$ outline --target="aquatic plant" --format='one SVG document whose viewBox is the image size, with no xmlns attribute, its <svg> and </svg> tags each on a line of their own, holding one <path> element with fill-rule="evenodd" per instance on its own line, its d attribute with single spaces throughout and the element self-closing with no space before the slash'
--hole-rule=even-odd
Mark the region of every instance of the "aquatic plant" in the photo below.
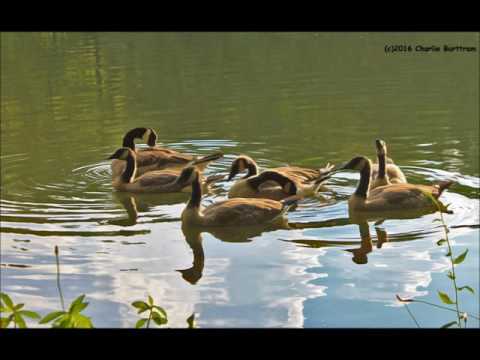
<svg viewBox="0 0 480 360">
<path fill-rule="evenodd" d="M 14 328 L 27 328 L 27 326 L 24 317 L 27 317 L 33 319 L 39 319 L 40 315 L 34 311 L 24 310 L 24 303 L 16 304 L 12 301 L 10 297 L 6 293 L 0 292 L 0 314 L 6 313 L 8 317 L 0 317 L 0 328 L 7 328 L 11 322 Z"/>
<path fill-rule="evenodd" d="M 138 314 L 145 313 L 143 312 L 149 311 L 149 316 L 146 318 L 142 318 L 136 322 L 135 328 L 140 328 L 144 327 L 149 328 L 151 320 L 152 320 L 159 326 L 166 324 L 168 321 L 167 314 L 164 309 L 159 306 L 155 305 L 152 297 L 148 294 L 147 302 L 143 301 L 134 301 L 131 305 L 138 309 Z"/>
<path fill-rule="evenodd" d="M 457 277 L 455 273 L 455 267 L 464 261 L 468 253 L 468 248 L 459 255 L 454 257 L 450 240 L 448 235 L 450 231 L 443 215 L 444 212 L 448 212 L 448 204 L 446 207 L 430 194 L 426 192 L 423 192 L 435 205 L 440 214 L 440 218 L 435 219 L 434 221 L 440 221 L 444 232 L 444 237 L 435 243 L 439 246 L 447 245 L 447 251 L 446 255 L 450 261 L 451 269 L 447 273 L 447 277 L 452 281 L 454 292 L 454 300 L 445 292 L 438 290 L 437 291 L 438 296 L 442 303 L 449 305 L 455 305 L 455 309 L 448 307 L 442 306 L 425 301 L 413 299 L 402 299 L 399 295 L 395 295 L 399 301 L 405 304 L 406 308 L 418 327 L 420 326 L 408 307 L 407 303 L 417 302 L 456 312 L 457 320 L 446 323 L 441 328 L 448 328 L 455 325 L 459 328 L 462 328 L 462 319 L 464 322 L 464 327 L 466 327 L 469 314 L 460 310 L 459 303 L 459 292 L 465 290 L 466 290 L 474 294 L 475 290 L 470 286 L 466 285 L 459 287 L 457 284 Z M 471 314 L 469 315 L 479 320 L 479 317 Z"/>
<path fill-rule="evenodd" d="M 81 295 L 74 300 L 71 304 L 68 311 L 55 311 L 48 314 L 40 320 L 39 324 L 45 324 L 53 321 L 52 326 L 54 328 L 94 328 L 90 318 L 80 313 L 88 306 L 89 302 L 84 302 L 85 295 Z"/>
</svg>

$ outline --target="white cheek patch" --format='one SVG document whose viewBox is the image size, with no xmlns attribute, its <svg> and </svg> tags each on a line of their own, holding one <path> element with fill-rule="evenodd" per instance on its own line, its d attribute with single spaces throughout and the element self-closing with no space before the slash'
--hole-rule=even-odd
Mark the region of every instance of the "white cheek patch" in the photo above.
<svg viewBox="0 0 480 360">
<path fill-rule="evenodd" d="M 149 139 L 150 133 L 151 135 L 151 130 L 149 129 L 148 128 L 144 134 L 142 139 L 147 143 Z"/>
<path fill-rule="evenodd" d="M 242 159 L 238 161 L 238 168 L 239 172 L 241 172 L 245 170 L 246 168 L 246 164 L 245 160 Z"/>
</svg>

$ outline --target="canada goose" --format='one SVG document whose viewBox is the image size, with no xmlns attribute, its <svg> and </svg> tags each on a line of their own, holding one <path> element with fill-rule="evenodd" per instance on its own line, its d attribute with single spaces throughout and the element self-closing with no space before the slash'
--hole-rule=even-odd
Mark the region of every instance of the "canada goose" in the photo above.
<svg viewBox="0 0 480 360">
<path fill-rule="evenodd" d="M 350 170 L 360 170 L 360 180 L 357 188 L 354 194 L 349 199 L 349 212 L 400 212 L 420 210 L 429 210 L 436 209 L 436 206 L 426 193 L 438 199 L 443 191 L 451 185 L 454 181 L 443 181 L 436 185 L 400 184 L 394 184 L 378 187 L 370 191 L 369 189 L 371 178 L 371 161 L 363 155 L 352 159 L 345 165 L 336 171 L 351 169 Z"/>
<path fill-rule="evenodd" d="M 198 159 L 196 157 L 173 150 L 156 146 L 157 134 L 152 128 L 138 127 L 127 132 L 124 137 L 122 147 L 128 147 L 137 154 L 137 169 L 136 176 L 140 176 L 147 172 L 155 170 L 159 170 L 172 167 L 182 167 L 193 161 Z M 120 176 L 122 174 L 126 164 L 119 159 L 115 159 L 111 164 L 112 174 L 113 178 Z M 135 148 L 134 139 L 143 139 L 149 146 L 149 148 L 140 150 Z M 209 163 L 207 161 L 199 163 L 198 168 L 202 172 Z"/>
<path fill-rule="evenodd" d="M 249 198 L 236 198 L 218 202 L 205 208 L 201 206 L 201 200 L 202 192 L 200 184 L 199 171 L 194 171 L 191 175 L 191 179 L 192 193 L 189 201 L 181 216 L 183 225 L 200 226 L 223 226 L 256 225 L 270 223 L 277 223 L 282 224 L 287 221 L 282 217 L 288 210 L 300 198 L 294 195 L 293 186 L 290 186 L 292 197 L 279 201 L 269 199 Z"/>
<path fill-rule="evenodd" d="M 377 152 L 378 164 L 372 164 L 372 182 L 370 188 L 372 189 L 381 186 L 389 185 L 390 184 L 407 183 L 405 176 L 398 166 L 394 164 L 392 159 L 387 156 L 387 150 L 386 143 L 382 140 L 378 139 L 375 141 Z"/>
<path fill-rule="evenodd" d="M 191 174 L 196 171 L 195 166 L 205 162 L 215 160 L 222 156 L 221 154 L 206 156 L 200 159 L 190 162 L 189 166 L 182 168 L 176 168 L 152 171 L 139 177 L 135 178 L 135 174 L 137 169 L 136 157 L 136 153 L 129 148 L 125 147 L 119 149 L 107 159 L 118 159 L 127 161 L 125 169 L 121 175 L 113 179 L 112 184 L 115 189 L 120 191 L 137 192 L 162 193 L 177 192 L 186 192 L 190 191 L 190 184 Z M 203 185 L 207 185 L 205 181 L 202 178 Z"/>
<path fill-rule="evenodd" d="M 276 171 L 265 171 L 260 174 L 236 181 L 229 191 L 228 196 L 230 198 L 260 198 L 276 200 L 278 201 L 293 195 L 297 194 L 298 190 L 297 186 L 291 179 Z M 270 184 L 267 186 L 264 184 Z"/>
<path fill-rule="evenodd" d="M 260 173 L 257 164 L 251 157 L 245 155 L 241 155 L 232 162 L 229 175 L 227 180 L 230 181 L 240 172 L 247 170 L 247 174 L 241 179 L 235 182 L 230 189 L 228 195 L 229 198 L 242 197 L 258 197 L 279 200 L 288 196 L 289 189 L 282 188 L 274 178 L 276 173 L 281 175 L 290 179 L 292 183 L 296 187 L 298 195 L 304 197 L 313 195 L 318 191 L 322 184 L 328 177 L 329 172 L 333 169 L 333 165 L 327 164 L 325 168 L 319 169 L 311 169 L 292 166 L 279 167 L 266 170 Z M 252 189 L 252 181 L 257 177 L 267 173 L 272 180 L 262 179 L 262 183 L 260 188 Z M 290 185 L 286 184 L 287 188 Z"/>
</svg>

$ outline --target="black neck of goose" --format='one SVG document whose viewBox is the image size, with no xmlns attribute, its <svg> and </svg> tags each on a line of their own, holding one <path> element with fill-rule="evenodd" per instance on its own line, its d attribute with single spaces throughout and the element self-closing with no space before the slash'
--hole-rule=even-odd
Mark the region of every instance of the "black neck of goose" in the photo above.
<svg viewBox="0 0 480 360">
<path fill-rule="evenodd" d="M 136 169 L 136 160 L 133 154 L 129 153 L 126 159 L 126 167 L 122 175 L 122 181 L 126 183 L 128 183 L 132 182 L 135 175 Z"/>
<path fill-rule="evenodd" d="M 258 175 L 250 178 L 247 180 L 249 185 L 254 189 L 257 190 L 261 184 L 267 181 L 274 181 L 278 183 L 282 188 L 289 183 L 291 184 L 290 191 L 290 195 L 295 195 L 297 191 L 295 184 L 291 180 L 284 176 L 274 171 L 265 171 Z"/>
<path fill-rule="evenodd" d="M 136 151 L 135 150 L 134 136 L 133 135 L 129 133 L 130 134 L 126 134 L 123 140 L 123 147 L 127 147 L 131 149 L 132 151 Z"/>
<path fill-rule="evenodd" d="M 141 139 L 144 135 L 147 130 L 146 128 L 136 128 L 131 130 L 126 133 L 123 139 L 123 147 L 127 147 L 131 149 L 133 151 L 135 151 L 135 145 L 134 140 L 137 139 Z"/>
<path fill-rule="evenodd" d="M 378 178 L 385 178 L 386 170 L 386 161 L 385 154 L 381 155 L 378 155 Z"/>
<path fill-rule="evenodd" d="M 192 192 L 191 197 L 187 205 L 188 208 L 198 208 L 200 207 L 201 197 L 202 196 L 201 189 L 201 185 L 197 175 L 196 179 L 192 182 Z"/>
<path fill-rule="evenodd" d="M 365 163 L 364 167 L 360 170 L 360 180 L 357 188 L 355 192 L 355 196 L 356 195 L 363 198 L 367 198 L 370 183 L 371 169 L 371 165 L 369 160 L 368 159 Z"/>
<path fill-rule="evenodd" d="M 258 168 L 256 164 L 251 162 L 248 162 L 246 166 L 247 172 L 245 178 L 250 178 L 248 177 L 254 176 L 258 174 Z"/>
</svg>

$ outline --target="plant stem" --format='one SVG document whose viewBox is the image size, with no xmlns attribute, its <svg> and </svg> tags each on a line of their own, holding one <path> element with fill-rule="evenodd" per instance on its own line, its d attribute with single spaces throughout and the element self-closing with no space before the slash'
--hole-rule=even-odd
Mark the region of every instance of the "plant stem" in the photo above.
<svg viewBox="0 0 480 360">
<path fill-rule="evenodd" d="M 59 293 L 60 300 L 61 302 L 62 310 L 65 311 L 64 301 L 63 296 L 61 289 L 60 280 L 60 270 L 59 255 L 58 246 L 55 246 L 55 250 L 54 250 L 56 258 L 57 277 L 57 286 Z"/>
<path fill-rule="evenodd" d="M 149 326 L 152 316 L 153 310 L 153 306 L 151 309 L 150 307 L 150 312 L 149 317 L 148 319 L 146 328 L 149 328 Z"/>
<path fill-rule="evenodd" d="M 420 328 L 420 325 L 419 324 L 413 315 L 413 314 L 410 310 L 407 304 L 405 302 L 405 306 L 408 312 L 414 321 L 418 328 Z"/>
<path fill-rule="evenodd" d="M 422 300 L 410 299 L 411 302 L 415 302 L 422 303 L 436 307 L 450 311 L 457 312 L 455 311 L 457 310 L 446 307 L 432 303 Z M 478 316 L 467 313 L 467 315 L 472 317 L 478 320 L 480 319 Z"/>
<path fill-rule="evenodd" d="M 452 274 L 452 280 L 454 285 L 455 293 L 455 303 L 458 321 L 458 327 L 461 328 L 461 320 L 458 302 L 458 291 L 456 282 L 455 267 L 452 250 L 448 235 L 448 228 L 444 220 L 442 211 L 441 210 L 439 206 L 437 205 L 438 209 L 439 207 L 440 213 L 441 221 L 443 225 L 445 233 L 445 239 L 447 243 L 448 247 L 449 257 L 451 262 Z"/>
</svg>

